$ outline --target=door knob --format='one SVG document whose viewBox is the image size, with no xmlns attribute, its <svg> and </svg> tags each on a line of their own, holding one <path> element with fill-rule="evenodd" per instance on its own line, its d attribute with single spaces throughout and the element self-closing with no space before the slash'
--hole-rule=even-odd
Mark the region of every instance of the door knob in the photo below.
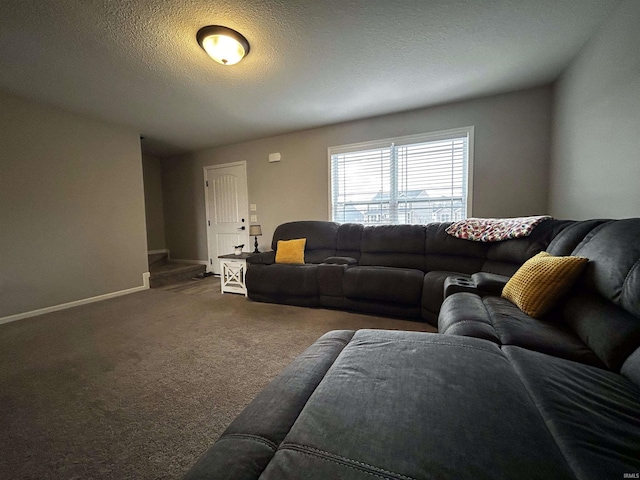
<svg viewBox="0 0 640 480">
<path fill-rule="evenodd" d="M 239 226 L 238 230 L 244 230 L 247 228 L 244 226 L 240 227 Z"/>
</svg>

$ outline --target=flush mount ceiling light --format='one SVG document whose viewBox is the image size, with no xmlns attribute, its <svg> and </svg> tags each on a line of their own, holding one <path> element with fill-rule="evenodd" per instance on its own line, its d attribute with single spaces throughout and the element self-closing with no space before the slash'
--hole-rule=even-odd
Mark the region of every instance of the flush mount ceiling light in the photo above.
<svg viewBox="0 0 640 480">
<path fill-rule="evenodd" d="M 201 28 L 197 33 L 197 40 L 200 45 L 207 53 L 215 61 L 224 65 L 233 65 L 239 62 L 245 56 L 249 53 L 250 47 L 248 42 L 245 37 L 238 32 L 227 27 L 214 25 Z"/>
</svg>

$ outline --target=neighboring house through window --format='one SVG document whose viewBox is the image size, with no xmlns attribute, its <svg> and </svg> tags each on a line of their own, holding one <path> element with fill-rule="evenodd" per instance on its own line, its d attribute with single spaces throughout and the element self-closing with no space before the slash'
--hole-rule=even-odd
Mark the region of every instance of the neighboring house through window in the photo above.
<svg viewBox="0 0 640 480">
<path fill-rule="evenodd" d="M 329 147 L 331 220 L 342 223 L 350 222 L 369 224 L 419 224 L 460 220 L 470 215 L 471 195 L 471 181 L 474 127 L 466 127 L 458 129 L 334 147 Z"/>
</svg>

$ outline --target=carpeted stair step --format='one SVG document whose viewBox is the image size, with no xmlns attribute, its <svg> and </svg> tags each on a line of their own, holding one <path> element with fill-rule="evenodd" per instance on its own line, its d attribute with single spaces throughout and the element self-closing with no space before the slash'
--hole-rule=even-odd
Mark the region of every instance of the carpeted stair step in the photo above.
<svg viewBox="0 0 640 480">
<path fill-rule="evenodd" d="M 150 266 L 150 288 L 155 288 L 160 286 L 164 286 L 189 280 L 195 277 L 202 276 L 206 270 L 206 265 L 198 265 L 177 263 L 165 262 L 167 263 L 157 264 Z"/>
<path fill-rule="evenodd" d="M 149 253 L 148 256 L 148 264 L 149 268 L 152 268 L 153 266 L 162 265 L 168 262 L 168 256 L 166 252 L 162 252 L 160 253 Z"/>
</svg>

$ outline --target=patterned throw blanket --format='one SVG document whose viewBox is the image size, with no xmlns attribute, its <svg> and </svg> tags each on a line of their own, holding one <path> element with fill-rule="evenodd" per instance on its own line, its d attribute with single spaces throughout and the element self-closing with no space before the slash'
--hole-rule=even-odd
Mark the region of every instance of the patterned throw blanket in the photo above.
<svg viewBox="0 0 640 480">
<path fill-rule="evenodd" d="M 489 218 L 470 218 L 452 223 L 446 230 L 447 233 L 455 237 L 468 240 L 482 242 L 494 242 L 523 237 L 530 235 L 534 228 L 540 223 L 553 217 L 547 216 L 533 216 L 529 217 L 524 217 L 497 219 Z"/>
</svg>

